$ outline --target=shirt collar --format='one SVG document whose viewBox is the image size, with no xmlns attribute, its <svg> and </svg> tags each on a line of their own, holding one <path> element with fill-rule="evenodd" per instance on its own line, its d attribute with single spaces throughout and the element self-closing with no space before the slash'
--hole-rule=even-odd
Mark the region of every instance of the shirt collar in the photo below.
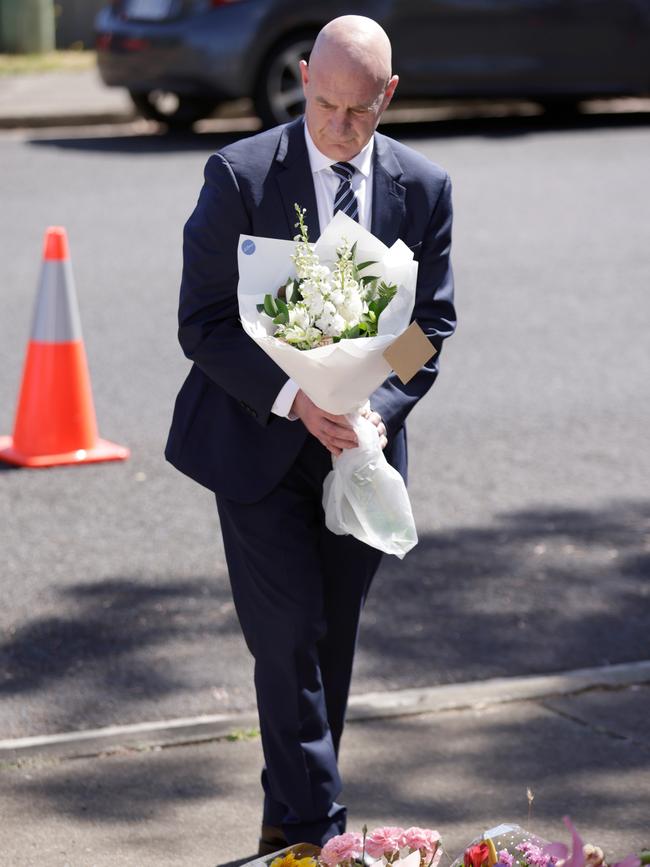
<svg viewBox="0 0 650 867">
<path fill-rule="evenodd" d="M 337 161 L 330 158 L 323 154 L 316 146 L 309 132 L 306 121 L 304 125 L 305 137 L 311 170 L 314 174 L 325 169 L 327 169 Z M 374 134 L 369 141 L 359 153 L 348 161 L 352 165 L 367 179 L 370 174 L 374 149 Z"/>
</svg>

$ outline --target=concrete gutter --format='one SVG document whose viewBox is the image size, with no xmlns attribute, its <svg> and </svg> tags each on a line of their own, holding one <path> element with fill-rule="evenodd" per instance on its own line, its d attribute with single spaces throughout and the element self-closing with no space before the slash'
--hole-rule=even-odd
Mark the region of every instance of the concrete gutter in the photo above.
<svg viewBox="0 0 650 867">
<path fill-rule="evenodd" d="M 347 717 L 349 723 L 371 720 L 453 711 L 478 709 L 494 705 L 545 699 L 576 694 L 591 690 L 618 689 L 650 682 L 650 660 L 602 667 L 576 670 L 544 675 L 492 679 L 465 683 L 363 694 L 351 697 Z M 119 752 L 178 746 L 225 739 L 239 740 L 254 736 L 259 720 L 254 712 L 233 715 L 221 714 L 111 726 L 95 729 L 29 737 L 0 740 L 0 761 L 10 762 L 34 756 L 57 758 L 80 758 Z"/>
</svg>

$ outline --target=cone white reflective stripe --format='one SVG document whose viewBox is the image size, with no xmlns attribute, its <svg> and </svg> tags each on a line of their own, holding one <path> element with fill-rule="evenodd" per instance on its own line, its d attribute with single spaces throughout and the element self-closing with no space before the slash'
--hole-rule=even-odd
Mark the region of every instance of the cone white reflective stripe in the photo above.
<svg viewBox="0 0 650 867">
<path fill-rule="evenodd" d="M 72 269 L 70 260 L 45 260 L 42 265 L 41 275 L 32 324 L 31 340 L 43 343 L 64 343 L 82 340 L 81 322 L 74 284 Z"/>
</svg>

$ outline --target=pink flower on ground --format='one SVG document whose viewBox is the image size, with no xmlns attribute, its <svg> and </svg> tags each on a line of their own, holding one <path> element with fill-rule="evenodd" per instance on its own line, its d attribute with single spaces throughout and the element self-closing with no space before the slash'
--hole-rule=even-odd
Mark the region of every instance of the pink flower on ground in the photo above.
<svg viewBox="0 0 650 867">
<path fill-rule="evenodd" d="M 498 862 L 506 867 L 513 867 L 514 858 L 508 851 L 504 849 L 498 853 Z"/>
<path fill-rule="evenodd" d="M 327 841 L 323 847 L 320 854 L 320 860 L 329 867 L 335 867 L 339 864 L 360 858 L 363 846 L 361 834 L 357 833 L 349 832 L 334 837 Z"/>
<path fill-rule="evenodd" d="M 440 857 L 443 851 L 440 848 L 440 835 L 437 831 L 416 827 L 410 827 L 404 832 L 403 839 L 404 845 L 408 846 L 412 851 L 419 850 L 427 864 L 435 853 L 440 849 Z"/>
<path fill-rule="evenodd" d="M 545 855 L 549 855 L 562 862 L 564 867 L 583 867 L 584 863 L 583 844 L 582 840 L 568 817 L 564 816 L 563 822 L 571 833 L 572 837 L 572 849 L 571 853 L 566 845 L 559 843 L 551 843 L 543 847 L 543 851 Z"/>
<path fill-rule="evenodd" d="M 541 848 L 530 841 L 526 841 L 516 846 L 516 850 L 521 851 L 524 855 L 524 863 L 531 867 L 551 867 L 556 864 L 557 859 L 551 854 L 547 852 L 545 848 Z"/>
<path fill-rule="evenodd" d="M 553 842 L 547 845 L 543 848 L 544 853 L 550 855 L 560 862 L 562 867 L 584 867 L 585 861 L 584 847 L 582 839 L 571 822 L 568 816 L 564 816 L 562 820 L 572 835 L 572 850 L 571 852 L 565 844 Z M 626 857 L 623 861 L 617 863 L 612 867 L 641 867 L 641 862 L 637 855 L 631 854 Z"/>
<path fill-rule="evenodd" d="M 437 831 L 416 827 L 410 827 L 403 834 L 404 843 L 412 849 L 424 849 L 428 854 L 432 855 L 438 847 L 440 842 L 440 835 Z"/>
<path fill-rule="evenodd" d="M 404 844 L 404 831 L 401 827 L 385 826 L 373 830 L 366 838 L 366 850 L 371 857 L 376 858 L 380 858 L 385 855 L 390 856 L 397 852 Z"/>
</svg>

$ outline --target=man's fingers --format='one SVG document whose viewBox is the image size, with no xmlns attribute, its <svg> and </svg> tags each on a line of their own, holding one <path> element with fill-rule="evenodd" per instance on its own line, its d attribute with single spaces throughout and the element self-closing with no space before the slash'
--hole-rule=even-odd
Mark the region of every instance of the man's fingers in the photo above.
<svg viewBox="0 0 650 867">
<path fill-rule="evenodd" d="M 334 455 L 338 457 L 343 449 L 354 448 L 359 444 L 351 424 L 345 416 L 333 414 L 321 409 L 308 398 L 303 392 L 299 391 L 292 406 L 292 410 L 303 422 L 309 431 L 313 435 Z"/>
<path fill-rule="evenodd" d="M 358 443 L 356 435 L 352 429 L 338 424 L 327 419 L 321 419 L 320 431 L 318 437 L 322 444 L 333 454 L 338 457 L 344 449 L 348 449 L 356 447 Z"/>
<path fill-rule="evenodd" d="M 342 425 L 336 422 L 323 418 L 322 429 L 323 435 L 335 445 L 341 448 L 358 446 L 358 441 L 356 435 L 351 427 Z"/>
<path fill-rule="evenodd" d="M 335 423 L 344 427 L 351 428 L 351 424 L 345 415 L 339 415 L 328 412 L 324 410 L 319 410 L 323 417 Z"/>
<path fill-rule="evenodd" d="M 342 449 L 336 446 L 331 440 L 324 437 L 316 437 L 322 445 L 335 457 L 337 457 L 342 453 Z"/>
</svg>

